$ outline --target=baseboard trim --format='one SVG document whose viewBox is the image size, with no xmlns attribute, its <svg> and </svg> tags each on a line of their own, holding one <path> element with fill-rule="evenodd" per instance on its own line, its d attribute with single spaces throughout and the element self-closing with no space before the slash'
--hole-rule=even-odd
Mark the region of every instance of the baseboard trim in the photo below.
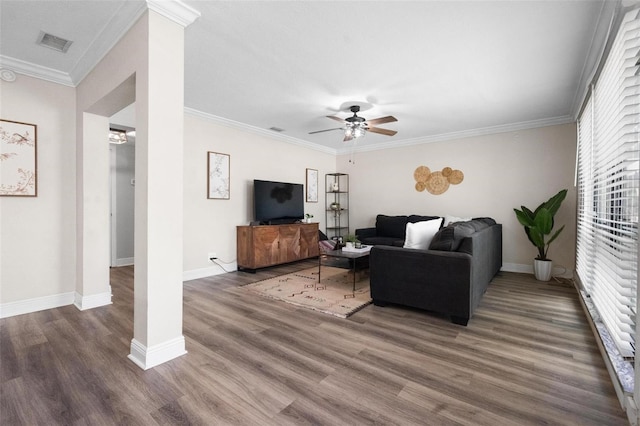
<svg viewBox="0 0 640 426">
<path fill-rule="evenodd" d="M 531 264 L 504 263 L 500 271 L 520 273 L 533 274 L 533 265 Z M 571 279 L 574 275 L 574 271 L 560 266 L 555 266 L 553 269 L 553 276 L 556 277 L 568 278 Z"/>
<path fill-rule="evenodd" d="M 74 303 L 75 292 L 64 293 L 58 294 L 11 302 L 0 304 L 0 318 L 4 318 L 51 309 L 71 305 Z"/>
<path fill-rule="evenodd" d="M 111 304 L 112 303 L 111 298 L 112 298 L 111 287 L 109 287 L 109 291 L 102 293 L 86 296 L 84 296 L 76 292 L 75 297 L 74 305 L 81 311 Z"/>
<path fill-rule="evenodd" d="M 131 351 L 128 358 L 143 370 L 149 369 L 178 357 L 187 353 L 185 346 L 185 340 L 183 335 L 179 337 L 168 341 L 148 348 L 134 338 L 131 342 Z"/>
<path fill-rule="evenodd" d="M 134 265 L 134 258 L 132 257 L 128 257 L 130 258 L 120 258 L 116 259 L 115 263 L 115 267 L 119 267 L 128 266 Z"/>
<path fill-rule="evenodd" d="M 219 265 L 212 266 L 210 267 L 191 270 L 183 272 L 183 281 L 188 281 L 207 277 L 212 276 L 223 274 L 227 272 L 232 272 L 237 270 L 237 262 L 232 262 L 230 263 L 224 264 L 224 269 Z"/>
</svg>

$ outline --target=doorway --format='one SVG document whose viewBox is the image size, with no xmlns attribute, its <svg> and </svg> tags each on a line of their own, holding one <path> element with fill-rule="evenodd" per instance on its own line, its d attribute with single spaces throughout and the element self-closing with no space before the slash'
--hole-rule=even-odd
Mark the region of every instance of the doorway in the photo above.
<svg viewBox="0 0 640 426">
<path fill-rule="evenodd" d="M 110 117 L 110 128 L 115 136 L 109 145 L 110 158 L 110 267 L 116 267 L 134 265 L 134 233 L 135 211 L 135 102 Z"/>
</svg>

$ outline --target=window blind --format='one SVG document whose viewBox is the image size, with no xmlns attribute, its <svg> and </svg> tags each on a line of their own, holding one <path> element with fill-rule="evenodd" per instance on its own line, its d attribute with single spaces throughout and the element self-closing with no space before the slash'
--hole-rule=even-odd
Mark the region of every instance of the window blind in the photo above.
<svg viewBox="0 0 640 426">
<path fill-rule="evenodd" d="M 576 271 L 582 285 L 589 296 L 622 355 L 633 358 L 635 352 L 636 302 L 637 288 L 639 189 L 640 78 L 638 74 L 640 51 L 640 27 L 639 10 L 635 9 L 625 15 L 600 74 L 578 119 L 578 148 L 577 189 L 578 197 Z"/>
</svg>

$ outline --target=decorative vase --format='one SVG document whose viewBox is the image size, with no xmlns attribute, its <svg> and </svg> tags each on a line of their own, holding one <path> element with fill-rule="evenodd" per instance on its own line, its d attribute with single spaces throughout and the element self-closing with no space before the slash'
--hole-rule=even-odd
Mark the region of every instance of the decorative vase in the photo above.
<svg viewBox="0 0 640 426">
<path fill-rule="evenodd" d="M 542 281 L 549 281 L 552 276 L 553 266 L 553 262 L 550 260 L 544 260 L 534 259 L 534 275 L 537 280 Z"/>
<path fill-rule="evenodd" d="M 339 186 L 338 182 L 334 182 L 332 186 L 332 191 L 335 192 L 339 192 Z"/>
<path fill-rule="evenodd" d="M 348 248 L 353 248 L 353 242 L 347 242 L 346 241 L 345 246 Z"/>
</svg>

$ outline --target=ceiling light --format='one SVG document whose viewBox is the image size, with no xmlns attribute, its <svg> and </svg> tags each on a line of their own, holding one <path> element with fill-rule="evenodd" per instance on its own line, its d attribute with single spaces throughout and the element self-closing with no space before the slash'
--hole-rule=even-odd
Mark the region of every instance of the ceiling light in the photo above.
<svg viewBox="0 0 640 426">
<path fill-rule="evenodd" d="M 41 31 L 38 38 L 37 43 L 42 46 L 64 53 L 66 53 L 70 46 L 73 42 L 51 34 L 46 33 Z"/>
<path fill-rule="evenodd" d="M 345 134 L 345 138 L 350 138 L 354 139 L 365 136 L 366 131 L 366 127 L 363 122 L 357 122 L 353 123 L 346 123 Z"/>
<path fill-rule="evenodd" d="M 16 80 L 16 74 L 11 70 L 4 68 L 0 68 L 0 79 L 7 82 L 12 82 Z"/>
<path fill-rule="evenodd" d="M 120 130 L 114 129 L 110 129 L 109 136 L 109 142 L 113 144 L 123 144 L 127 142 L 127 136 L 125 132 Z"/>
</svg>

